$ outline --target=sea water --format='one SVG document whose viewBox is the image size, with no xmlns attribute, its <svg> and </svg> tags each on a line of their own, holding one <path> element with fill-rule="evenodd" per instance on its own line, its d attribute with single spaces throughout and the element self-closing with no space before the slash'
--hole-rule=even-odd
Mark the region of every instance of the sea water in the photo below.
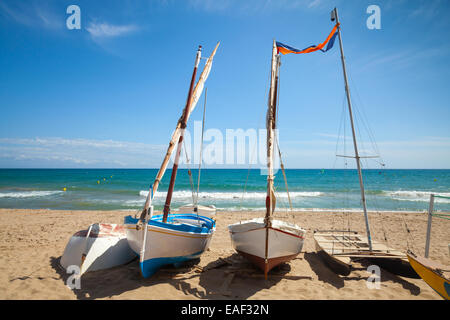
<svg viewBox="0 0 450 320">
<path fill-rule="evenodd" d="M 90 210 L 138 210 L 143 207 L 149 188 L 156 176 L 157 169 L 0 169 L 0 208 L 12 208 Z M 384 170 L 363 170 L 363 176 L 369 210 L 388 211 L 423 211 L 428 209 L 430 193 L 446 196 L 450 196 L 450 170 L 394 169 Z M 286 172 L 290 197 L 294 210 L 321 210 L 334 209 L 361 210 L 361 196 L 357 171 L 349 169 L 288 169 Z M 220 210 L 264 210 L 265 204 L 267 177 L 260 170 L 234 169 L 202 169 L 198 203 L 204 205 L 214 205 Z M 192 170 L 192 186 L 187 169 L 179 169 L 172 201 L 172 208 L 193 202 L 197 196 L 197 170 Z M 284 210 L 290 207 L 282 173 L 278 171 L 275 178 L 275 184 L 277 199 L 277 209 Z M 158 211 L 163 208 L 171 172 L 169 168 L 162 180 L 153 204 Z M 450 199 L 436 198 L 435 208 L 440 211 L 450 211 Z"/>
</svg>

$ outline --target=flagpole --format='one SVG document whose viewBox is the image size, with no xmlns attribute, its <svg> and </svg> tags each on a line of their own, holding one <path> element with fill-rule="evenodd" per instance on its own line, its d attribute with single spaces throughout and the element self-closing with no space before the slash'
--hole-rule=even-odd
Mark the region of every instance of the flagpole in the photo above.
<svg viewBox="0 0 450 320">
<path fill-rule="evenodd" d="M 366 205 L 365 193 L 364 188 L 361 167 L 357 144 L 352 111 L 352 107 L 349 88 L 348 83 L 345 60 L 344 55 L 343 46 L 340 27 L 338 27 L 338 33 L 340 48 L 343 71 L 344 76 L 346 93 L 351 125 L 352 130 L 353 142 L 358 173 L 360 187 L 361 193 L 361 197 L 365 219 L 366 229 L 369 247 L 369 250 L 372 251 L 372 242 L 369 223 Z M 336 19 L 336 22 L 339 26 L 339 20 L 337 8 L 334 8 L 331 15 L 331 20 Z"/>
</svg>

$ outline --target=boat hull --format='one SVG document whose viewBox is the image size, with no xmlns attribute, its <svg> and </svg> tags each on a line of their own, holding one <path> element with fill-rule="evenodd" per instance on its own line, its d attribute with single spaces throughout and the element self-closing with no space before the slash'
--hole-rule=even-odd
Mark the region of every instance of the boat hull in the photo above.
<svg viewBox="0 0 450 320">
<path fill-rule="evenodd" d="M 123 225 L 109 224 L 95 224 L 90 227 L 91 231 L 89 229 L 79 231 L 72 236 L 69 241 L 60 260 L 61 265 L 66 271 L 69 266 L 77 266 L 80 270 L 80 276 L 86 272 L 107 269 L 127 263 L 134 259 L 137 256 L 128 244 L 126 237 L 126 231 Z"/>
<path fill-rule="evenodd" d="M 435 263 L 428 259 L 421 257 L 417 257 L 410 253 L 408 253 L 407 256 L 409 261 L 411 265 L 420 277 L 435 291 L 444 299 L 449 300 L 450 292 L 450 283 L 449 279 L 438 273 L 433 266 Z M 438 266 L 437 268 L 442 270 L 443 266 Z M 449 270 L 448 266 L 445 270 Z"/>
<path fill-rule="evenodd" d="M 324 263 L 332 270 L 336 273 L 340 275 L 347 276 L 351 273 L 352 267 L 351 259 L 347 257 L 339 257 L 328 254 L 320 245 L 316 239 L 315 240 L 316 252 Z"/>
<path fill-rule="evenodd" d="M 266 276 L 271 269 L 280 264 L 291 260 L 297 256 L 301 251 L 303 246 L 305 231 L 297 226 L 289 224 L 276 220 L 272 220 L 272 227 L 268 227 L 264 226 L 263 219 L 255 219 L 235 224 L 228 226 L 233 247 L 236 251 L 247 259 L 264 272 Z M 266 238 L 268 235 L 267 248 L 267 257 L 266 254 Z"/>
<path fill-rule="evenodd" d="M 372 264 L 377 265 L 395 274 L 412 278 L 417 277 L 416 273 L 411 267 L 408 262 L 405 254 L 389 247 L 385 244 L 372 240 L 372 248 L 371 250 L 366 236 L 358 235 L 358 232 L 349 230 L 314 230 L 314 238 L 317 252 L 327 266 L 336 273 L 342 275 L 347 276 L 352 271 L 353 260 L 367 259 Z"/>
<path fill-rule="evenodd" d="M 394 274 L 405 277 L 419 279 L 420 277 L 411 265 L 407 259 L 401 259 L 379 258 L 367 258 L 371 264 L 377 265 L 382 268 Z"/>
<path fill-rule="evenodd" d="M 142 275 L 146 278 L 151 276 L 160 268 L 165 265 L 172 264 L 176 266 L 183 262 L 200 257 L 203 252 L 208 249 L 212 236 L 215 230 L 215 224 L 214 220 L 194 214 L 174 214 L 169 216 L 167 224 L 161 221 L 162 216 L 154 216 L 148 223 L 147 228 L 141 228 L 137 230 L 136 225 L 139 221 L 131 216 L 125 217 L 125 224 L 127 232 L 127 239 L 130 246 L 136 253 L 140 255 L 140 265 Z M 144 232 L 146 232 L 145 248 L 142 247 L 144 236 Z"/>
</svg>

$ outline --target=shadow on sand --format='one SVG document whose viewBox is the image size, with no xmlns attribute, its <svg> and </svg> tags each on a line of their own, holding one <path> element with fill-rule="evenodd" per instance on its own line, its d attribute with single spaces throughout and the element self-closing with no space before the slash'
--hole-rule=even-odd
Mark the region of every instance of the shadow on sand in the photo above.
<svg viewBox="0 0 450 320">
<path fill-rule="evenodd" d="M 409 279 L 395 274 L 394 274 L 380 266 L 381 275 L 380 276 L 380 281 L 383 282 L 387 282 L 392 281 L 392 282 L 401 284 L 404 289 L 409 291 L 411 294 L 416 296 L 420 294 L 420 287 L 419 287 L 412 283 L 406 280 Z M 359 262 L 364 269 L 366 271 L 369 266 L 374 264 L 374 262 L 366 259 L 363 259 L 359 261 Z M 412 277 L 410 278 L 414 278 L 416 277 Z"/>
<path fill-rule="evenodd" d="M 237 253 L 235 253 L 225 259 L 230 263 L 223 267 L 212 269 L 201 274 L 199 284 L 204 291 L 204 298 L 211 299 L 246 299 L 253 296 L 258 292 L 265 289 L 269 289 L 282 280 L 299 280 L 306 279 L 311 280 L 311 277 L 290 275 L 291 268 L 288 263 L 284 263 L 274 268 L 269 272 L 267 281 L 264 277 L 264 273 Z"/>
<path fill-rule="evenodd" d="M 368 267 L 374 263 L 366 259 L 362 259 L 355 264 L 355 266 L 349 276 L 340 276 L 330 269 L 322 260 L 316 252 L 312 252 L 310 253 L 305 253 L 304 256 L 305 260 L 309 263 L 311 268 L 316 274 L 319 280 L 327 283 L 339 289 L 345 286 L 345 281 L 352 280 L 356 281 L 363 280 L 367 280 L 372 274 L 366 270 Z M 381 273 L 380 278 L 381 283 L 390 281 L 401 284 L 403 288 L 409 291 L 413 295 L 420 295 L 420 288 L 414 284 L 408 281 L 404 278 L 394 274 L 382 268 L 380 268 Z"/>
<path fill-rule="evenodd" d="M 288 274 L 291 269 L 289 264 L 282 264 L 271 271 L 266 281 L 263 273 L 236 253 L 218 261 L 213 261 L 201 268 L 197 266 L 199 259 L 193 260 L 185 263 L 179 268 L 168 266 L 162 268 L 152 277 L 146 279 L 141 276 L 138 259 L 133 260 L 127 264 L 109 269 L 89 272 L 84 274 L 81 279 L 81 289 L 73 289 L 77 299 L 95 299 L 112 297 L 143 287 L 150 287 L 161 283 L 168 284 L 187 295 L 202 299 L 246 299 L 252 296 L 260 290 L 269 289 L 283 279 L 293 280 L 312 279 L 308 277 L 293 276 Z M 60 257 L 50 257 L 50 265 L 59 275 L 62 281 L 66 284 L 70 276 L 59 264 Z M 227 263 L 217 263 L 225 261 Z"/>
</svg>

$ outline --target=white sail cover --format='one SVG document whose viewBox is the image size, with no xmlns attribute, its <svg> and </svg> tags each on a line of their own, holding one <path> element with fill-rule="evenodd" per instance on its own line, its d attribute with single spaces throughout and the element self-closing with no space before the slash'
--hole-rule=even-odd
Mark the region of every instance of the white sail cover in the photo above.
<svg viewBox="0 0 450 320">
<path fill-rule="evenodd" d="M 204 86 L 204 84 L 208 77 L 212 66 L 212 62 L 215 54 L 220 43 L 219 41 L 216 46 L 214 50 L 208 59 L 196 85 L 194 89 L 188 114 L 186 118 L 186 122 L 187 122 L 199 99 L 202 93 Z M 178 141 L 181 131 L 181 117 L 174 132 L 170 141 L 168 149 L 165 156 L 162 164 L 153 185 L 153 198 L 158 190 L 159 183 L 163 176 L 166 170 L 169 160 L 177 141 Z M 149 192 L 146 201 L 145 205 L 144 210 L 147 211 L 150 205 L 150 199 L 152 192 Z"/>
</svg>

